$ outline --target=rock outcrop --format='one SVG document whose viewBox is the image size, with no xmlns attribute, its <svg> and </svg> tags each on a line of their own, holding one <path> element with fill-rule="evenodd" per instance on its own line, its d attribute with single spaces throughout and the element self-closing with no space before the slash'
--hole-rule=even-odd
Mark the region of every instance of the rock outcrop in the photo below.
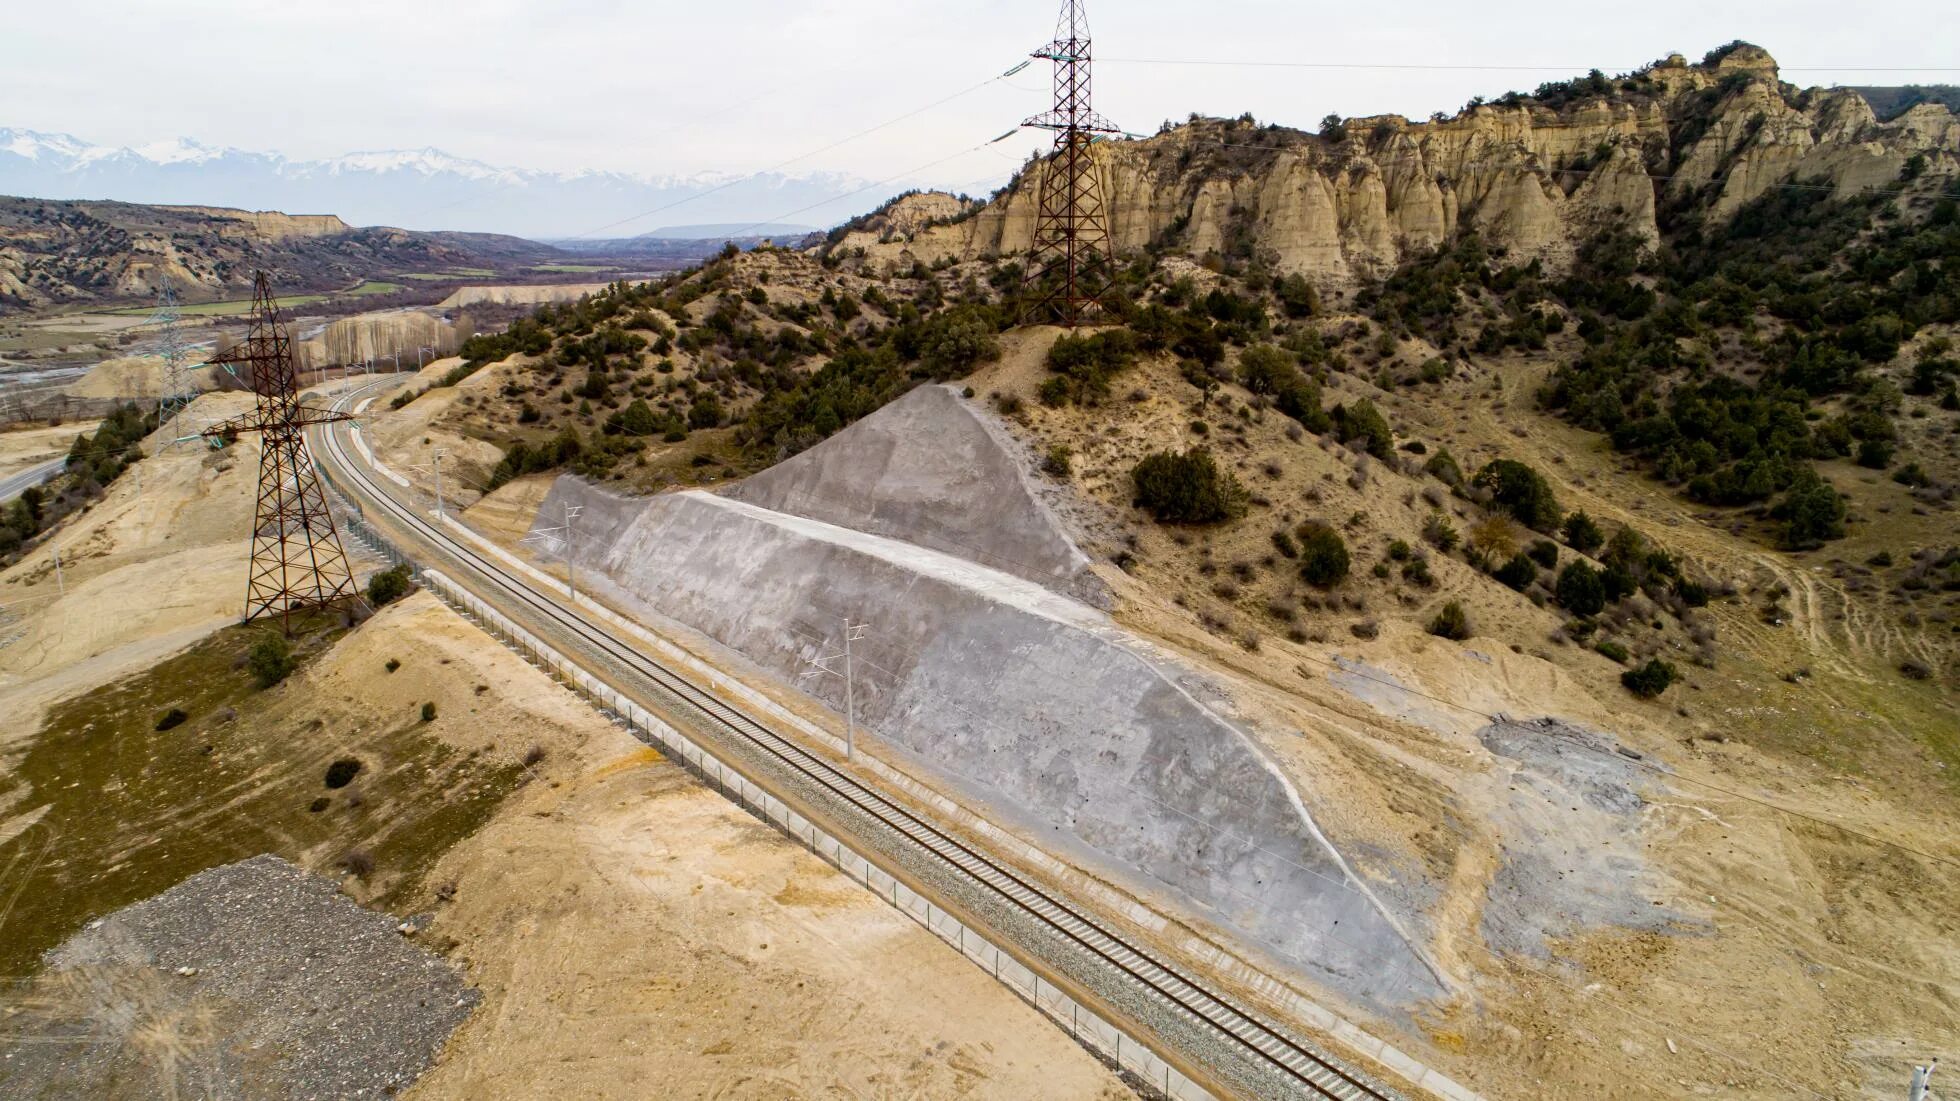
<svg viewBox="0 0 1960 1101">
<path fill-rule="evenodd" d="M 1519 263 L 1535 259 L 1557 272 L 1597 231 L 1620 227 L 1651 243 L 1660 240 L 1663 206 L 1696 209 L 1721 220 L 1776 186 L 1798 181 L 1829 186 L 1842 196 L 1896 183 L 1910 158 L 1924 156 L 1928 182 L 1960 172 L 1960 122 L 1943 104 L 1922 103 L 1884 122 L 1854 90 L 1798 90 L 1779 81 L 1775 60 L 1755 46 L 1737 46 L 1698 66 L 1674 58 L 1621 80 L 1584 78 L 1558 93 L 1556 109 L 1538 98 L 1513 97 L 1416 124 L 1394 115 L 1348 120 L 1326 136 L 1241 121 L 1195 120 L 1145 140 L 1105 143 L 1095 147 L 1105 175 L 1107 215 L 1114 246 L 1126 252 L 1164 244 L 1194 255 L 1266 255 L 1281 272 L 1306 274 L 1326 289 L 1347 289 L 1468 230 Z M 1041 167 L 1035 167 L 977 213 L 948 196 L 909 196 L 842 237 L 836 247 L 892 264 L 1013 255 L 1030 247 Z"/>
</svg>

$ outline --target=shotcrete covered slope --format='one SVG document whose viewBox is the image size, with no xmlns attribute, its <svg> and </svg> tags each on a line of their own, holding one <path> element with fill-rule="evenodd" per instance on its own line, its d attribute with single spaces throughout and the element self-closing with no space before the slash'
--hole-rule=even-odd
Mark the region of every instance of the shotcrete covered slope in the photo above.
<svg viewBox="0 0 1960 1101">
<path fill-rule="evenodd" d="M 539 529 L 551 527 L 567 503 L 583 505 L 578 561 L 608 579 L 614 596 L 699 631 L 785 678 L 794 678 L 846 615 L 873 622 L 874 632 L 858 646 L 857 706 L 860 723 L 968 793 L 1099 866 L 1165 885 L 1339 990 L 1381 1006 L 1400 1006 L 1440 992 L 1438 979 L 1389 913 L 1355 881 L 1291 788 L 1248 736 L 1199 705 L 1175 683 L 1183 671 L 1132 639 L 1094 610 L 1015 576 L 926 548 L 694 491 L 636 501 L 562 477 L 539 510 Z M 842 710 L 843 684 L 826 676 L 801 685 Z"/>
<path fill-rule="evenodd" d="M 1106 608 L 1109 590 L 1089 569 L 1089 562 L 1029 490 L 998 429 L 976 416 L 948 386 L 920 386 L 834 437 L 739 484 L 729 495 L 748 503 L 870 533 L 888 536 L 979 562 Z"/>
</svg>

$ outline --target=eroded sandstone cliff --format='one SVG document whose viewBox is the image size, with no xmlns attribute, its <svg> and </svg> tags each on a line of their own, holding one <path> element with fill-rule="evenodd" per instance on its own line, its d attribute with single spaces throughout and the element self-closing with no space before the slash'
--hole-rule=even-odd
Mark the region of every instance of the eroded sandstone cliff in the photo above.
<svg viewBox="0 0 1960 1101">
<path fill-rule="evenodd" d="M 1537 97 L 1513 97 L 1421 123 L 1389 115 L 1348 120 L 1322 135 L 1240 121 L 1194 119 L 1149 139 L 1099 144 L 1111 240 L 1120 251 L 1167 245 L 1193 255 L 1267 255 L 1279 271 L 1304 273 L 1328 288 L 1350 287 L 1470 229 L 1518 261 L 1538 259 L 1558 271 L 1594 233 L 1616 226 L 1656 243 L 1670 217 L 1687 211 L 1724 219 L 1772 187 L 1795 183 L 1830 187 L 1843 195 L 1895 184 L 1913 157 L 1923 157 L 1928 181 L 1960 171 L 1960 124 L 1945 106 L 1925 102 L 1883 122 L 1856 91 L 1796 88 L 1780 81 L 1775 61 L 1759 47 L 1739 46 L 1696 66 L 1674 58 L 1620 80 L 1581 80 L 1555 107 Z M 984 207 L 970 210 L 944 194 L 909 197 L 841 237 L 836 247 L 895 264 L 1011 255 L 1029 248 L 1041 167 L 1035 166 Z"/>
</svg>

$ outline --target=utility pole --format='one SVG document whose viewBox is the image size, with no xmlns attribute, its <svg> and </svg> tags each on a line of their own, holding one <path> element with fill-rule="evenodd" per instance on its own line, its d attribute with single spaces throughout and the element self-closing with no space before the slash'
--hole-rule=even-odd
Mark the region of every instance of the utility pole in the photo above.
<svg viewBox="0 0 1960 1101">
<path fill-rule="evenodd" d="M 575 574 L 575 521 L 583 507 L 568 504 L 564 506 L 565 560 L 568 572 L 568 592 L 570 601 L 575 605 L 577 597 Z"/>
<path fill-rule="evenodd" d="M 1093 110 L 1091 100 L 1091 44 L 1084 0 L 1064 0 L 1054 41 L 1031 56 L 1053 62 L 1054 108 L 1027 120 L 1022 125 L 1055 132 L 1054 149 L 1041 180 L 1027 280 L 1041 295 L 1029 309 L 1027 321 L 1052 320 L 1069 329 L 1103 309 L 1102 295 L 1109 281 L 1110 255 L 1101 176 L 1090 147 L 1121 130 Z"/>
<path fill-rule="evenodd" d="M 557 553 L 567 566 L 569 600 L 576 603 L 576 566 L 574 558 L 576 530 L 575 521 L 584 506 L 565 504 L 564 509 L 564 525 L 557 527 L 535 529 L 518 541 L 522 543 L 543 537 L 556 537 L 561 543 L 555 551 L 548 543 L 532 544 L 548 554 Z"/>
<path fill-rule="evenodd" d="M 446 452 L 445 448 L 438 447 L 434 449 L 433 456 L 436 502 L 436 516 L 439 521 L 444 518 L 444 513 L 440 462 Z"/>
<path fill-rule="evenodd" d="M 1914 1066 L 1909 1095 L 1909 1101 L 1924 1101 L 1928 1096 L 1932 1074 L 1936 1071 L 1939 1062 L 1936 1057 L 1928 1066 Z"/>
<path fill-rule="evenodd" d="M 844 682 L 846 698 L 846 761 L 854 760 L 855 746 L 854 668 L 851 644 L 866 637 L 870 629 L 868 623 L 855 623 L 847 616 L 844 621 L 842 653 L 825 654 L 820 643 L 817 655 L 807 660 L 808 668 L 798 679 L 808 679 L 823 675 L 840 676 Z M 828 664 L 841 656 L 844 661 L 844 671 L 840 673 Z"/>
</svg>

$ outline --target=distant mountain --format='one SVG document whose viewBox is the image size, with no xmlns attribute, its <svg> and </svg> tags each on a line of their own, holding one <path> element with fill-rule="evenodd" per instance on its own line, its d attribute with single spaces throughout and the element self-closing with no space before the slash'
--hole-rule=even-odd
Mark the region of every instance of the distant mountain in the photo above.
<svg viewBox="0 0 1960 1101">
<path fill-rule="evenodd" d="M 802 236 L 819 231 L 816 227 L 781 223 L 723 223 L 719 224 L 687 225 L 663 227 L 636 236 L 644 238 L 679 240 L 731 239 L 739 237 L 757 237 L 786 238 Z"/>
<path fill-rule="evenodd" d="M 554 173 L 495 166 L 450 155 L 433 148 L 353 153 L 329 160 L 295 161 L 276 154 L 208 146 L 183 138 L 131 147 L 98 146 L 71 135 L 0 127 L 0 193 L 55 199 L 107 199 L 150 204 L 200 204 L 306 213 L 332 212 L 357 225 L 384 225 L 427 230 L 460 227 L 540 238 L 587 236 L 628 237 L 640 232 L 638 224 L 668 209 L 683 207 L 686 214 L 726 220 L 732 227 L 696 226 L 683 229 L 745 228 L 752 220 L 804 209 L 864 186 L 861 180 L 841 174 L 643 177 L 611 172 Z M 841 199 L 834 215 L 840 220 L 865 205 L 866 195 Z"/>
<path fill-rule="evenodd" d="M 0 311 L 67 304 L 150 300 L 166 275 L 185 303 L 244 296 L 256 269 L 267 269 L 281 294 L 328 294 L 392 275 L 443 273 L 460 269 L 511 274 L 564 254 L 535 242 L 508 236 L 351 227 L 333 215 L 290 215 L 199 206 L 147 206 L 117 202 L 67 202 L 0 197 Z M 390 305 L 371 291 L 365 302 Z"/>
</svg>

